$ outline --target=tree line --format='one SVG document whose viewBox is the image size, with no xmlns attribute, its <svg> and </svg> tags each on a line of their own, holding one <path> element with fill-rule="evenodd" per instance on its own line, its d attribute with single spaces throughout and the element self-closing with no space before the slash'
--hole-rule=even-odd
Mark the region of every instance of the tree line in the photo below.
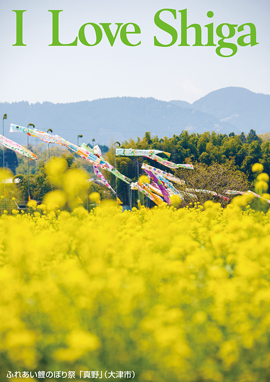
<svg viewBox="0 0 270 382">
<path fill-rule="evenodd" d="M 185 131 L 178 135 L 174 135 L 170 138 L 166 137 L 162 138 L 155 136 L 152 137 L 150 133 L 146 132 L 143 138 L 132 139 L 122 142 L 121 148 L 148 149 L 155 149 L 171 153 L 170 161 L 177 163 L 193 163 L 195 166 L 199 164 L 203 165 L 202 172 L 207 173 L 207 168 L 219 163 L 219 172 L 225 173 L 227 168 L 230 173 L 230 177 L 227 177 L 227 182 L 235 173 L 235 179 L 242 178 L 243 182 L 234 182 L 240 191 L 252 186 L 254 175 L 251 170 L 253 164 L 258 162 L 264 165 L 264 171 L 270 175 L 270 135 L 267 133 L 263 135 L 257 135 L 254 129 L 247 134 L 242 133 L 238 135 L 234 133 L 227 134 L 219 134 L 215 132 L 206 132 L 202 134 Z M 133 180 L 135 180 L 144 172 L 141 169 L 141 163 L 146 162 L 158 168 L 166 170 L 162 165 L 142 157 L 115 157 L 115 151 L 116 143 L 110 147 L 107 157 L 112 164 L 116 164 L 118 170 Z M 123 199 L 124 204 L 128 203 L 128 198 L 125 185 L 121 182 L 117 180 L 110 174 L 108 174 L 109 180 L 115 188 L 117 182 L 118 193 Z M 207 187 L 211 190 L 212 185 L 204 181 L 201 187 L 198 179 L 197 188 Z M 182 170 L 181 175 L 185 177 L 183 173 L 189 170 Z M 193 177 L 191 172 L 189 178 Z M 230 183 L 232 187 L 234 183 Z"/>
<path fill-rule="evenodd" d="M 234 161 L 236 167 L 248 175 L 251 181 L 251 165 L 258 162 L 264 165 L 265 172 L 270 173 L 270 142 L 268 134 L 258 136 L 254 130 L 250 130 L 250 132 L 246 135 L 242 133 L 238 135 L 231 133 L 229 135 L 223 134 L 219 134 L 215 132 L 206 132 L 202 134 L 192 133 L 185 131 L 178 135 L 174 135 L 170 138 L 165 137 L 160 139 L 156 136 L 152 137 L 149 132 L 146 132 L 144 137 L 135 141 L 131 139 L 122 143 L 121 147 L 127 148 L 131 147 L 141 149 L 156 149 L 171 153 L 170 161 L 177 163 L 205 163 L 207 166 L 215 162 L 220 164 L 225 163 L 228 159 Z"/>
</svg>

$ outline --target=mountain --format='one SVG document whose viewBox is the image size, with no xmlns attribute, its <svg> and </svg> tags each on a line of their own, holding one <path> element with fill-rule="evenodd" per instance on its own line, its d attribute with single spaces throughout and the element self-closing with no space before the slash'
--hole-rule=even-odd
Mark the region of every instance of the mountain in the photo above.
<svg viewBox="0 0 270 382">
<path fill-rule="evenodd" d="M 220 89 L 212 92 L 193 103 L 192 107 L 196 110 L 213 115 L 218 118 L 220 122 L 229 122 L 243 132 L 247 132 L 253 129 L 257 132 L 257 134 L 266 132 L 270 130 L 270 95 L 258 94 L 252 92 L 244 88 L 232 87 Z"/>
<path fill-rule="evenodd" d="M 184 108 L 192 108 L 192 104 L 189 103 L 185 101 L 174 100 L 169 102 L 177 106 Z"/>
<path fill-rule="evenodd" d="M 214 130 L 219 133 L 229 134 L 231 132 L 238 134 L 242 131 L 246 133 L 251 129 L 261 132 L 269 131 L 270 111 L 270 96 L 253 93 L 245 89 L 239 88 L 226 88 L 212 92 L 192 104 L 184 101 L 160 101 L 153 98 L 146 98 L 120 97 L 61 104 L 55 104 L 48 102 L 31 104 L 27 102 L 7 103 L 0 103 L 0 116 L 7 112 L 8 118 L 5 122 L 5 136 L 21 144 L 26 144 L 26 135 L 18 133 L 8 133 L 10 123 L 26 126 L 30 123 L 34 123 L 37 128 L 44 131 L 52 129 L 54 134 L 59 135 L 76 144 L 79 133 L 83 135 L 79 142 L 91 143 L 93 138 L 97 144 L 107 144 L 132 138 L 143 137 L 146 131 L 161 138 L 165 136 L 169 137 L 180 134 L 185 129 L 190 132 L 201 133 Z M 36 139 L 30 138 L 32 144 Z"/>
</svg>

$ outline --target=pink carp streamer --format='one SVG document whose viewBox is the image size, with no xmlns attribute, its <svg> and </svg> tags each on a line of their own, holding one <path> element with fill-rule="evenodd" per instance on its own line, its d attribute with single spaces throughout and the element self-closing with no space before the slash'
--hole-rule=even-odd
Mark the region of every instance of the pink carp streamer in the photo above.
<svg viewBox="0 0 270 382">
<path fill-rule="evenodd" d="M 142 164 L 142 169 L 150 171 L 154 173 L 155 174 L 160 175 L 169 180 L 173 182 L 177 183 L 181 185 L 184 185 L 185 183 L 185 181 L 180 179 L 172 174 L 156 168 L 152 166 L 145 163 Z"/>
<path fill-rule="evenodd" d="M 104 185 L 110 189 L 115 195 L 117 193 L 114 190 L 107 181 L 96 165 L 93 166 L 94 170 L 94 174 L 99 178 L 103 185 Z"/>
<path fill-rule="evenodd" d="M 153 182 L 155 187 L 158 187 L 161 192 L 164 199 L 169 205 L 170 203 L 170 196 L 168 190 L 166 189 L 166 185 L 152 172 L 148 170 L 144 169 L 144 170 L 148 176 Z"/>
<path fill-rule="evenodd" d="M 2 135 L 0 135 L 0 143 L 2 143 L 7 148 L 12 150 L 31 159 L 32 160 L 37 159 L 37 156 L 33 153 L 19 144 L 7 138 Z"/>
</svg>

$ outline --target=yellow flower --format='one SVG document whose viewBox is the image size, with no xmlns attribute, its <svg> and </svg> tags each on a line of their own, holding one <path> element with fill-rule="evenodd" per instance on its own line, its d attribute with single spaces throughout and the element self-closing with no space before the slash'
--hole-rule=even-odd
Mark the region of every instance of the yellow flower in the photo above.
<svg viewBox="0 0 270 382">
<path fill-rule="evenodd" d="M 66 160 L 64 158 L 60 158 L 54 157 L 47 163 L 45 169 L 51 183 L 56 186 L 61 186 L 63 181 L 63 175 L 67 169 L 68 165 Z"/>
<path fill-rule="evenodd" d="M 269 181 L 269 177 L 267 173 L 262 173 L 258 175 L 257 180 L 260 181 L 264 181 L 268 183 Z"/>
<path fill-rule="evenodd" d="M 47 209 L 48 211 L 52 211 L 63 207 L 65 205 L 66 201 L 66 197 L 64 192 L 59 190 L 54 190 L 45 195 L 42 208 L 43 210 Z"/>
<path fill-rule="evenodd" d="M 263 165 L 259 163 L 255 163 L 252 167 L 252 172 L 262 172 L 263 170 Z"/>
<path fill-rule="evenodd" d="M 267 191 L 268 189 L 268 183 L 263 180 L 260 180 L 256 182 L 255 187 L 255 191 L 259 193 L 259 194 L 263 194 L 262 193 Z"/>
<path fill-rule="evenodd" d="M 100 194 L 96 192 L 94 192 L 90 194 L 89 197 L 90 202 L 95 203 L 100 203 Z"/>
<path fill-rule="evenodd" d="M 150 182 L 150 180 L 148 176 L 144 175 L 142 175 L 141 177 L 140 175 L 139 182 L 138 180 L 139 185 L 144 184 L 149 184 Z"/>
<path fill-rule="evenodd" d="M 31 200 L 29 201 L 28 201 L 27 205 L 28 207 L 33 209 L 34 211 L 37 207 L 37 202 L 35 200 Z"/>
<path fill-rule="evenodd" d="M 182 201 L 179 195 L 174 195 L 170 196 L 170 201 L 172 206 L 177 208 L 181 205 Z"/>
</svg>

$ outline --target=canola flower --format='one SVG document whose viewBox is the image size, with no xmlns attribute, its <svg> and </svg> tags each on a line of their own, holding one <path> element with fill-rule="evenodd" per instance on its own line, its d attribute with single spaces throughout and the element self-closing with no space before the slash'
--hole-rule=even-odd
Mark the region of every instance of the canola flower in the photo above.
<svg viewBox="0 0 270 382">
<path fill-rule="evenodd" d="M 203 206 L 178 209 L 164 205 L 150 210 L 143 207 L 122 213 L 122 209 L 111 201 L 103 201 L 89 213 L 82 207 L 75 207 L 71 213 L 53 205 L 53 197 L 49 199 L 50 209 L 45 203 L 40 209 L 34 206 L 31 214 L 4 214 L 0 219 L 0 279 L 2 295 L 0 301 L 0 380 L 6 381 L 7 370 L 75 370 L 77 376 L 81 370 L 135 370 L 137 381 L 174 382 L 264 382 L 269 381 L 270 359 L 269 352 L 270 315 L 269 311 L 270 289 L 270 213 L 255 212 L 248 207 L 254 195 L 238 196 L 225 210 L 219 203 L 208 202 Z M 66 192 L 64 179 L 64 185 L 56 199 L 55 205 L 64 198 L 70 201 L 74 188 Z M 261 181 L 268 182 L 265 176 Z"/>
</svg>

